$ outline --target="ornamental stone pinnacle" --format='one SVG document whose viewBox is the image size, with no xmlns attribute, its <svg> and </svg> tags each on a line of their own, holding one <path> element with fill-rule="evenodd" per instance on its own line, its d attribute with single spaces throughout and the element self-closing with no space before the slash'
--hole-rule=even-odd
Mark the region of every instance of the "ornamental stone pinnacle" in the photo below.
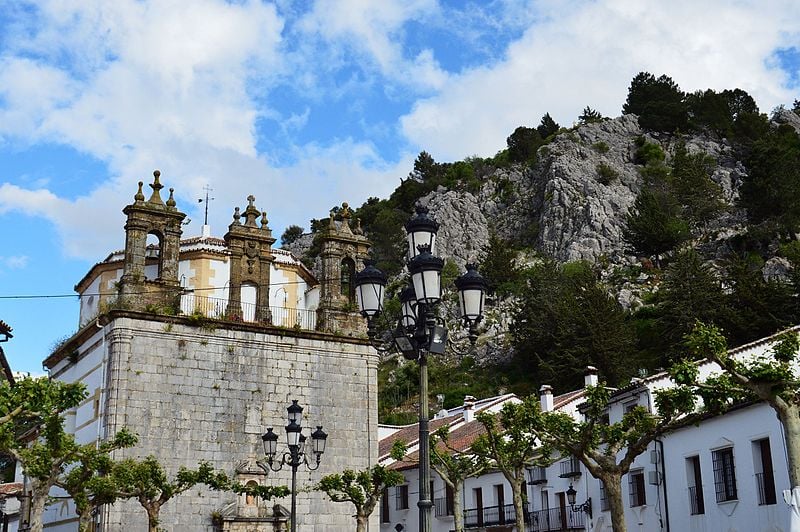
<svg viewBox="0 0 800 532">
<path fill-rule="evenodd" d="M 160 195 L 160 190 L 165 187 L 160 182 L 160 177 L 161 173 L 158 169 L 153 172 L 154 180 L 153 184 L 148 185 L 154 190 L 148 202 L 156 204 L 163 204 L 163 201 Z"/>
<path fill-rule="evenodd" d="M 139 203 L 144 201 L 145 197 L 143 193 L 143 182 L 139 180 L 138 185 L 138 190 L 134 197 L 135 202 Z"/>
</svg>

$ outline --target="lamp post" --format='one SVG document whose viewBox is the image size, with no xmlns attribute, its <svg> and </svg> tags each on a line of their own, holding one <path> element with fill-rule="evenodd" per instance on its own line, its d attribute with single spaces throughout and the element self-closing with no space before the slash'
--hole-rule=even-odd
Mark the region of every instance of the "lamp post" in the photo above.
<svg viewBox="0 0 800 532">
<path fill-rule="evenodd" d="M 573 512 L 582 511 L 586 513 L 591 520 L 592 516 L 592 512 L 591 497 L 590 497 L 583 503 L 579 505 L 575 506 L 576 496 L 577 492 L 576 492 L 571 483 L 566 493 L 568 502 L 570 505 Z"/>
<path fill-rule="evenodd" d="M 311 471 L 319 468 L 321 457 L 325 450 L 327 435 L 319 425 L 311 434 L 313 459 L 309 462 L 308 453 L 305 447 L 307 438 L 302 434 L 302 409 L 297 400 L 292 400 L 292 404 L 287 408 L 288 418 L 288 423 L 285 427 L 288 448 L 289 450 L 281 455 L 280 461 L 276 461 L 278 436 L 270 426 L 262 437 L 267 464 L 256 462 L 266 472 L 272 471 L 276 472 L 281 470 L 284 465 L 288 465 L 292 469 L 291 486 L 291 532 L 297 532 L 296 503 L 296 475 L 298 467 L 303 464 Z"/>
<path fill-rule="evenodd" d="M 429 209 L 417 206 L 415 215 L 405 224 L 409 249 L 407 266 L 412 282 L 400 294 L 402 314 L 396 328 L 392 333 L 393 347 L 409 360 L 417 360 L 420 372 L 419 432 L 419 532 L 431 532 L 431 509 L 433 505 L 430 489 L 429 424 L 428 378 L 427 359 L 429 354 L 444 354 L 448 331 L 437 318 L 436 309 L 441 299 L 441 272 L 445 261 L 435 255 L 436 236 L 439 224 L 427 214 Z M 456 286 L 459 292 L 459 309 L 473 347 L 477 339 L 477 326 L 482 318 L 487 282 L 478 274 L 476 265 L 468 264 L 466 273 L 456 280 Z M 369 337 L 373 341 L 376 335 L 375 320 L 383 310 L 383 299 L 387 277 L 375 267 L 373 261 L 365 261 L 365 268 L 355 276 L 357 299 L 361 313 L 367 320 Z"/>
</svg>

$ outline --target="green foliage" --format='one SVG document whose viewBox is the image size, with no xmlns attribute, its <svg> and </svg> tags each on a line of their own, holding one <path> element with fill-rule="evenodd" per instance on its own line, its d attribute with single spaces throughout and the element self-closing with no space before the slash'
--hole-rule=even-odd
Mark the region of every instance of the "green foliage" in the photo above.
<svg viewBox="0 0 800 532">
<path fill-rule="evenodd" d="M 686 250 L 677 255 L 666 271 L 658 296 L 657 311 L 658 345 L 650 348 L 661 355 L 662 367 L 666 367 L 668 363 L 678 358 L 683 352 L 680 348 L 682 340 L 692 329 L 697 318 L 709 322 L 719 323 L 726 318 L 725 296 L 719 279 L 703 262 L 698 253 L 693 250 Z"/>
<path fill-rule="evenodd" d="M 800 203 L 796 199 L 800 193 L 800 138 L 791 126 L 781 125 L 753 144 L 751 152 L 746 162 L 749 172 L 740 190 L 741 205 L 747 209 L 748 218 L 754 224 L 765 224 L 793 238 L 793 234 L 800 230 Z"/>
<path fill-rule="evenodd" d="M 602 114 L 588 106 L 586 106 L 583 110 L 581 114 L 578 118 L 580 123 L 584 124 L 602 121 L 604 118 Z"/>
<path fill-rule="evenodd" d="M 682 206 L 683 217 L 691 223 L 696 224 L 704 224 L 716 217 L 724 208 L 721 187 L 710 178 L 716 165 L 716 161 L 704 153 L 689 154 L 684 143 L 680 143 L 671 162 L 670 184 L 677 200 Z"/>
<path fill-rule="evenodd" d="M 604 154 L 608 152 L 610 148 L 609 147 L 607 143 L 603 141 L 599 141 L 593 144 L 592 143 L 592 148 L 599 153 Z"/>
<path fill-rule="evenodd" d="M 543 140 L 537 129 L 520 126 L 507 138 L 507 151 L 508 157 L 511 162 L 522 163 L 528 162 L 533 160 L 536 154 L 536 150 L 543 144 Z"/>
<path fill-rule="evenodd" d="M 518 530 L 525 530 L 524 524 L 525 474 L 526 468 L 534 464 L 546 465 L 548 456 L 543 459 L 538 448 L 539 440 L 531 429 L 532 421 L 538 410 L 538 401 L 529 398 L 520 403 L 508 402 L 504 404 L 500 413 L 496 415 L 485 411 L 478 413 L 476 417 L 483 427 L 485 432 L 476 438 L 471 447 L 471 451 L 477 460 L 499 470 L 504 476 L 511 486 L 517 518 L 516 523 Z"/>
<path fill-rule="evenodd" d="M 486 247 L 482 250 L 479 265 L 479 271 L 487 281 L 491 289 L 501 297 L 505 297 L 518 291 L 521 287 L 522 276 L 520 270 L 515 263 L 517 252 L 514 246 L 509 242 L 501 238 L 495 232 L 491 232 Z"/>
<path fill-rule="evenodd" d="M 281 236 L 281 247 L 284 248 L 290 244 L 294 242 L 303 235 L 304 229 L 297 225 L 289 225 L 285 230 Z"/>
<path fill-rule="evenodd" d="M 684 100 L 684 94 L 677 85 L 670 77 L 663 75 L 657 78 L 648 72 L 641 72 L 632 79 L 627 98 L 622 110 L 626 114 L 636 114 L 641 127 L 654 131 L 673 132 L 677 130 L 685 130 L 688 124 L 688 108 Z"/>
<path fill-rule="evenodd" d="M 596 170 L 598 175 L 598 179 L 602 184 L 607 185 L 611 183 L 615 179 L 619 177 L 619 173 L 612 167 L 605 162 L 601 162 L 596 166 Z"/>
<path fill-rule="evenodd" d="M 626 217 L 626 226 L 623 232 L 624 239 L 637 252 L 649 257 L 655 257 L 656 263 L 660 264 L 660 256 L 689 239 L 691 235 L 689 225 L 681 216 L 681 207 L 673 193 L 664 187 L 642 190 L 637 197 L 631 210 Z"/>
<path fill-rule="evenodd" d="M 552 135 L 555 135 L 560 129 L 560 127 L 547 112 L 541 119 L 540 124 L 537 128 L 537 131 L 542 139 L 546 139 Z"/>
<path fill-rule="evenodd" d="M 527 285 L 518 295 L 520 301 L 514 311 L 510 331 L 519 369 L 525 368 L 523 375 L 535 384 L 557 383 L 564 392 L 582 386 L 584 368 L 592 364 L 616 386 L 637 371 L 638 362 L 635 351 L 633 329 L 621 307 L 597 279 L 590 266 L 584 262 L 570 263 L 561 268 L 551 261 L 546 261 L 526 271 Z"/>
<path fill-rule="evenodd" d="M 636 144 L 637 148 L 634 159 L 637 164 L 646 165 L 664 162 L 666 155 L 661 146 L 655 143 L 647 142 L 645 138 L 640 136 L 636 140 Z"/>
<path fill-rule="evenodd" d="M 324 492 L 333 502 L 349 502 L 355 507 L 356 513 L 355 517 L 359 525 L 358 530 L 363 530 L 362 526 L 373 512 L 385 489 L 403 483 L 405 477 L 398 471 L 389 469 L 381 465 L 376 465 L 369 469 L 360 471 L 346 470 L 339 474 L 325 475 L 313 489 Z"/>
<path fill-rule="evenodd" d="M 136 444 L 138 439 L 136 435 L 123 428 L 110 440 L 103 442 L 98 446 L 92 443 L 77 447 L 74 457 L 74 466 L 61 478 L 55 484 L 64 489 L 73 499 L 79 519 L 79 531 L 85 532 L 89 531 L 93 511 L 101 505 L 114 503 L 120 496 L 120 492 L 109 473 L 114 468 L 114 462 L 110 453 L 114 450 L 131 447 Z"/>
</svg>

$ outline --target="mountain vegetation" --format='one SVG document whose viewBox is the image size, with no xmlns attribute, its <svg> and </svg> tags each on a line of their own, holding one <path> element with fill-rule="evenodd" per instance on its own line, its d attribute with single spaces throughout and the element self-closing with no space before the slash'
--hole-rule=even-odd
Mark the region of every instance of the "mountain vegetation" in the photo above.
<svg viewBox="0 0 800 532">
<path fill-rule="evenodd" d="M 486 396 L 509 390 L 526 395 L 547 382 L 560 394 L 581 386 L 584 366 L 595 365 L 608 385 L 622 385 L 633 377 L 671 366 L 682 353 L 682 339 L 699 319 L 720 329 L 729 345 L 739 345 L 799 322 L 800 243 L 800 101 L 764 114 L 751 96 L 741 89 L 683 91 L 671 77 L 643 72 L 633 77 L 619 118 L 606 118 L 587 104 L 572 127 L 561 127 L 546 113 L 535 127 L 520 125 L 506 138 L 507 147 L 490 158 L 470 157 L 458 162 L 438 162 L 425 150 L 419 154 L 410 173 L 387 199 L 371 198 L 353 212 L 373 244 L 372 253 L 380 268 L 390 276 L 388 309 L 399 308 L 397 294 L 404 284 L 404 225 L 418 202 L 426 205 L 441 224 L 438 250 L 454 272 L 477 259 L 493 289 L 476 350 L 468 349 L 455 321 L 451 327 L 452 352 L 430 362 L 430 390 L 444 408 L 461 404 L 465 395 Z M 379 368 L 381 422 L 414 422 L 418 375 L 416 366 L 387 355 Z M 320 249 L 312 243 L 320 221 L 312 220 L 310 237 L 292 227 L 284 240 L 312 266 Z M 444 303 L 443 318 L 447 319 L 449 303 Z"/>
</svg>

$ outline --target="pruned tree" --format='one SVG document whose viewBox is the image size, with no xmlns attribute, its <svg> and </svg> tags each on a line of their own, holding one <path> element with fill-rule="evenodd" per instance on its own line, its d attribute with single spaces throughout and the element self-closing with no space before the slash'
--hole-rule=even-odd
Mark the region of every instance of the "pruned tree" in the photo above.
<svg viewBox="0 0 800 532">
<path fill-rule="evenodd" d="M 498 414 L 484 411 L 477 414 L 476 418 L 483 426 L 486 432 L 476 439 L 471 447 L 471 451 L 478 459 L 499 470 L 511 485 L 517 530 L 525 530 L 525 470 L 532 465 L 546 465 L 548 459 L 540 453 L 536 434 L 532 430 L 535 417 L 539 411 L 538 400 L 534 403 L 530 398 L 520 403 L 506 402 Z"/>
<path fill-rule="evenodd" d="M 140 460 L 131 458 L 117 462 L 112 469 L 111 478 L 118 498 L 136 498 L 147 513 L 149 532 L 157 532 L 161 508 L 170 500 L 198 484 L 204 484 L 215 490 L 232 490 L 238 493 L 249 493 L 267 500 L 271 498 L 285 496 L 289 490 L 284 486 L 263 486 L 245 487 L 231 481 L 225 473 L 217 471 L 207 462 L 200 462 L 196 469 L 181 467 L 171 481 L 163 467 L 153 455 Z"/>
<path fill-rule="evenodd" d="M 636 457 L 642 454 L 655 439 L 688 421 L 695 410 L 695 396 L 690 389 L 679 387 L 657 391 L 655 401 L 657 412 L 651 413 L 641 406 L 637 406 L 626 412 L 620 420 L 613 423 L 608 421 L 608 408 L 611 397 L 608 389 L 602 384 L 598 386 L 587 386 L 585 392 L 585 406 L 582 410 L 582 419 L 577 419 L 564 412 L 541 412 L 537 398 L 527 397 L 524 403 L 528 412 L 522 429 L 535 436 L 541 444 L 540 451 L 543 457 L 553 456 L 574 457 L 580 461 L 594 477 L 603 481 L 609 505 L 614 532 L 626 532 L 625 507 L 623 503 L 621 481 L 622 476 L 628 473 Z"/>
<path fill-rule="evenodd" d="M 441 427 L 431 435 L 429 440 L 430 446 L 430 462 L 432 467 L 453 492 L 454 532 L 464 532 L 464 518 L 462 506 L 463 489 L 466 479 L 477 476 L 487 469 L 487 461 L 471 452 L 466 452 L 454 448 L 450 444 L 448 427 Z"/>
<path fill-rule="evenodd" d="M 110 440 L 97 444 L 93 442 L 82 446 L 76 451 L 75 458 L 77 463 L 60 479 L 55 484 L 65 490 L 73 499 L 79 519 L 79 532 L 88 532 L 91 528 L 92 515 L 97 508 L 104 504 L 110 504 L 116 501 L 119 496 L 119 492 L 109 474 L 112 470 L 114 462 L 111 456 L 111 452 L 118 449 L 131 447 L 136 444 L 138 439 L 136 435 L 123 428 Z"/>
<path fill-rule="evenodd" d="M 0 450 L 14 457 L 21 465 L 26 476 L 30 493 L 29 505 L 30 532 L 41 532 L 43 528 L 42 515 L 49 498 L 51 489 L 62 476 L 68 465 L 76 461 L 81 449 L 72 436 L 64 432 L 62 413 L 79 405 L 86 395 L 85 386 L 81 384 L 70 384 L 45 378 L 24 377 L 12 385 L 7 382 L 0 383 Z"/>
<path fill-rule="evenodd" d="M 771 340 L 771 347 L 764 354 L 749 358 L 740 358 L 728 353 L 726 338 L 718 327 L 697 322 L 695 327 L 687 337 L 686 342 L 690 357 L 675 365 L 670 372 L 674 381 L 700 396 L 706 410 L 716 413 L 723 411 L 733 404 L 749 397 L 763 401 L 773 408 L 782 424 L 787 456 L 789 478 L 792 489 L 800 487 L 800 370 L 798 364 L 800 360 L 800 339 L 795 331 L 784 332 Z M 717 364 L 722 371 L 702 380 L 696 360 L 697 358 L 707 359 Z"/>
<path fill-rule="evenodd" d="M 401 484 L 405 480 L 401 472 L 380 465 L 376 465 L 369 469 L 360 471 L 346 470 L 341 473 L 327 475 L 320 480 L 315 489 L 324 492 L 333 502 L 350 502 L 355 508 L 356 532 L 366 532 L 369 519 L 386 488 Z"/>
</svg>

